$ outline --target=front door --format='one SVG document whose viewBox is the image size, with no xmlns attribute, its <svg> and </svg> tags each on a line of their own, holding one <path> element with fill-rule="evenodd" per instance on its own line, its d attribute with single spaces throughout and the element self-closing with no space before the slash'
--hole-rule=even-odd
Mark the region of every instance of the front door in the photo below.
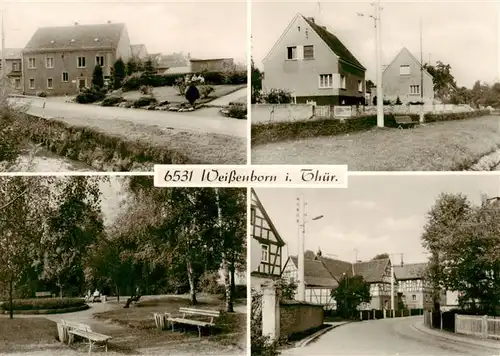
<svg viewBox="0 0 500 356">
<path fill-rule="evenodd" d="M 87 87 L 87 79 L 85 78 L 78 78 L 77 85 L 78 83 L 78 91 L 81 91 L 81 89 Z"/>
</svg>

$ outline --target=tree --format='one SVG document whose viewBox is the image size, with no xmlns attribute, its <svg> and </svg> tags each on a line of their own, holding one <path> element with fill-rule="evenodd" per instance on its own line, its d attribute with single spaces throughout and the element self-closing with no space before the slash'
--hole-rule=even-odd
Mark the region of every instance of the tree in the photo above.
<svg viewBox="0 0 500 356">
<path fill-rule="evenodd" d="M 380 253 L 382 254 L 378 254 L 372 258 L 372 260 L 387 259 L 389 258 L 389 254 L 387 253 Z"/>
<path fill-rule="evenodd" d="M 103 70 L 102 68 L 98 63 L 94 68 L 92 76 L 92 86 L 93 86 L 100 89 L 104 87 L 104 83 Z"/>
<path fill-rule="evenodd" d="M 111 72 L 112 85 L 114 89 L 117 89 L 121 88 L 123 81 L 126 76 L 126 71 L 125 64 L 121 58 L 120 58 L 115 61 L 115 62 L 112 67 Z"/>
<path fill-rule="evenodd" d="M 200 95 L 199 91 L 195 85 L 189 85 L 189 87 L 187 88 L 185 96 L 189 103 L 193 106 L 196 100 L 200 99 Z"/>
<path fill-rule="evenodd" d="M 424 69 L 433 77 L 434 91 L 436 97 L 442 100 L 448 100 L 456 89 L 457 85 L 454 77 L 451 73 L 451 66 L 440 61 L 437 61 L 437 64 L 434 66 L 428 64 L 424 64 Z"/>
<path fill-rule="evenodd" d="M 140 71 L 141 69 L 141 64 L 136 58 L 132 58 L 128 60 L 126 64 L 126 74 L 129 75 Z"/>
<path fill-rule="evenodd" d="M 51 178 L 33 177 L 1 177 L 0 182 L 0 219 L 0 281 L 7 285 L 9 305 L 9 317 L 13 319 L 13 299 L 23 277 L 31 270 L 37 267 L 36 253 L 46 225 L 40 223 L 49 211 L 50 202 L 49 191 L 49 186 L 53 182 Z"/>
<path fill-rule="evenodd" d="M 437 200 L 428 214 L 427 222 L 422 237 L 422 244 L 432 254 L 429 269 L 429 278 L 434 287 L 436 299 L 438 290 L 442 289 L 462 292 L 459 301 L 462 308 L 479 308 L 486 313 L 496 313 L 496 308 L 500 303 L 500 260 L 499 237 L 500 231 L 500 205 L 484 199 L 480 206 L 474 206 L 465 196 L 458 194 L 442 194 Z"/>
<path fill-rule="evenodd" d="M 402 103 L 399 96 L 398 95 L 395 103 L 395 105 L 402 105 Z"/>
<path fill-rule="evenodd" d="M 367 91 L 369 89 L 371 89 L 375 87 L 375 84 L 372 82 L 374 81 L 368 80 L 366 82 L 366 87 Z"/>
<path fill-rule="evenodd" d="M 260 92 L 262 89 L 262 84 L 263 74 L 257 67 L 256 68 L 252 57 L 251 62 L 251 98 L 252 104 L 253 104 L 257 103 L 260 99 Z"/>
<path fill-rule="evenodd" d="M 149 78 L 150 78 L 156 74 L 156 70 L 152 59 L 150 58 L 148 58 L 144 63 L 142 68 L 143 74 L 144 77 Z"/>
<path fill-rule="evenodd" d="M 41 277 L 45 280 L 54 281 L 59 288 L 59 296 L 63 296 L 64 288 L 72 277 L 83 280 L 84 274 L 83 266 L 88 252 L 96 242 L 103 234 L 103 222 L 100 207 L 100 196 L 99 179 L 82 176 L 73 176 L 57 182 L 55 186 L 55 208 L 48 221 L 48 229 L 43 244 L 43 272 Z"/>
<path fill-rule="evenodd" d="M 362 276 L 358 275 L 351 277 L 344 275 L 342 279 L 340 280 L 339 285 L 336 289 L 332 291 L 332 297 L 334 297 L 337 305 L 337 309 L 344 318 L 350 318 L 354 316 L 357 310 L 357 307 L 362 303 L 367 303 L 371 301 L 370 289 L 370 285 L 364 280 Z"/>
</svg>

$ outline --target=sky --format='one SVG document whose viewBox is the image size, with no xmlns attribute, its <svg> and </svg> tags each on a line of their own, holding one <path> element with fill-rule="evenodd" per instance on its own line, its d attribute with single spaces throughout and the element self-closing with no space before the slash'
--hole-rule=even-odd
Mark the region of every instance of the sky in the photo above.
<svg viewBox="0 0 500 356">
<path fill-rule="evenodd" d="M 309 219 L 321 215 L 325 216 L 321 219 L 306 223 L 305 249 L 317 252 L 319 247 L 325 256 L 352 262 L 356 260 L 356 250 L 358 260 L 368 260 L 381 253 L 398 254 L 393 257 L 399 264 L 402 252 L 404 263 L 417 263 L 429 260 L 420 240 L 426 220 L 426 215 L 440 193 L 463 193 L 474 203 L 480 203 L 482 195 L 500 196 L 500 178 L 496 176 L 463 175 L 443 176 L 349 176 L 348 189 L 298 189 L 256 188 L 255 191 L 286 244 L 283 261 L 284 264 L 288 255 L 296 255 L 298 251 L 298 241 L 296 217 L 296 199 L 302 192 L 307 202 L 307 212 Z"/>
<path fill-rule="evenodd" d="M 190 53 L 192 58 L 218 58 L 225 57 L 234 58 L 237 63 L 246 63 L 247 32 L 246 17 L 246 3 L 241 1 L 210 2 L 206 1 L 191 2 L 145 1 L 140 2 L 118 1 L 63 1 L 54 2 L 44 1 L 10 1 L 6 2 L 5 25 L 5 44 L 7 48 L 21 48 L 26 45 L 37 28 L 47 26 L 70 26 L 77 22 L 81 24 L 105 23 L 108 21 L 126 23 L 131 44 L 145 44 L 149 53 L 167 53 L 179 52 Z"/>
<path fill-rule="evenodd" d="M 420 18 L 422 18 L 422 51 L 423 62 L 435 64 L 438 60 L 450 65 L 458 85 L 471 88 L 475 81 L 479 80 L 490 83 L 500 79 L 499 13 L 500 3 L 475 1 L 461 2 L 448 0 L 443 2 L 410 2 L 406 1 L 390 2 L 381 1 L 382 11 L 381 15 L 382 63 L 387 66 L 402 48 L 406 47 L 420 60 Z M 353 1 L 349 2 L 331 1 L 321 1 L 318 7 L 318 1 L 299 2 L 283 1 L 265 2 L 254 0 L 252 7 L 252 54 L 256 65 L 262 69 L 262 61 L 297 13 L 310 17 L 315 17 L 316 23 L 326 26 L 329 31 L 335 34 L 367 69 L 366 78 L 375 82 L 376 73 L 374 20 L 368 16 L 373 14 L 374 9 L 369 2 Z M 361 18 L 358 13 L 366 15 Z"/>
</svg>

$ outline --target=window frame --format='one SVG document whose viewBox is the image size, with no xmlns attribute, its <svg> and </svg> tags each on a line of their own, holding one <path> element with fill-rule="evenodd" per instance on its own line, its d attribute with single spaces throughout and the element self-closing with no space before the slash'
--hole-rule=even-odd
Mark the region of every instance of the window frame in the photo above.
<svg viewBox="0 0 500 356">
<path fill-rule="evenodd" d="M 77 57 L 77 68 L 86 68 L 86 57 L 84 56 L 81 56 Z M 80 59 L 84 59 L 82 60 L 83 64 L 84 65 L 80 66 Z"/>
<path fill-rule="evenodd" d="M 50 78 L 47 78 L 46 83 L 46 87 L 49 91 L 50 90 L 54 89 L 54 81 L 52 77 L 48 77 Z M 49 88 L 49 81 L 51 81 L 51 85 Z"/>
<path fill-rule="evenodd" d="M 63 71 L 61 74 L 61 80 L 64 84 L 65 83 L 69 82 L 69 73 L 67 71 Z M 66 81 L 64 78 L 64 74 L 66 74 L 67 78 Z"/>
<path fill-rule="evenodd" d="M 287 46 L 286 49 L 286 60 L 290 61 L 294 61 L 298 59 L 297 48 L 297 46 Z M 292 49 L 292 54 L 294 53 L 295 55 L 293 58 L 289 58 L 290 49 Z M 294 49 L 296 51 L 294 52 L 293 51 Z"/>
<path fill-rule="evenodd" d="M 303 48 L 303 59 L 306 60 L 314 60 L 315 58 L 315 56 L 314 45 L 304 45 Z M 306 48 L 311 48 L 312 52 L 312 57 L 306 57 Z"/>
<path fill-rule="evenodd" d="M 324 73 L 318 75 L 318 88 L 321 89 L 333 89 L 333 74 L 331 73 Z M 326 79 L 330 78 L 330 82 L 329 85 L 323 85 L 322 87 L 322 77 L 326 77 Z"/>
<path fill-rule="evenodd" d="M 400 76 L 406 76 L 411 75 L 411 69 L 410 65 L 400 65 Z M 409 73 L 403 73 L 402 70 L 403 68 L 407 68 L 408 72 Z"/>
<path fill-rule="evenodd" d="M 55 57 L 49 56 L 48 55 L 45 59 L 45 68 L 48 69 L 54 69 L 55 67 Z M 49 66 L 49 60 L 51 60 L 51 64 L 53 65 Z"/>
<path fill-rule="evenodd" d="M 270 250 L 269 245 L 265 244 L 261 244 L 261 262 L 264 262 L 269 263 L 270 259 Z M 264 251 L 267 258 L 268 259 L 264 259 L 263 257 L 264 255 Z"/>
<path fill-rule="evenodd" d="M 35 78 L 29 78 L 28 80 L 29 88 L 32 89 L 36 89 L 36 85 Z M 33 85 L 30 84 L 33 83 Z"/>
<path fill-rule="evenodd" d="M 28 60 L 28 64 L 27 68 L 30 69 L 36 69 L 36 58 L 34 57 L 29 57 Z M 31 64 L 33 61 L 33 66 L 31 66 Z"/>
</svg>

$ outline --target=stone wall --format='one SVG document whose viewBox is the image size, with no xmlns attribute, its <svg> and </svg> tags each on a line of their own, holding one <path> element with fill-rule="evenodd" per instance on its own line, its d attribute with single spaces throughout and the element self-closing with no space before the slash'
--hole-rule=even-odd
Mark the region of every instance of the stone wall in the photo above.
<svg viewBox="0 0 500 356">
<path fill-rule="evenodd" d="M 280 334 L 282 337 L 286 336 L 286 337 L 312 329 L 319 327 L 323 324 L 324 316 L 324 311 L 323 306 L 294 301 L 280 302 Z"/>
<path fill-rule="evenodd" d="M 251 116 L 252 124 L 263 123 L 287 122 L 302 121 L 310 119 L 314 114 L 312 105 L 304 104 L 255 104 L 251 106 Z"/>
</svg>

